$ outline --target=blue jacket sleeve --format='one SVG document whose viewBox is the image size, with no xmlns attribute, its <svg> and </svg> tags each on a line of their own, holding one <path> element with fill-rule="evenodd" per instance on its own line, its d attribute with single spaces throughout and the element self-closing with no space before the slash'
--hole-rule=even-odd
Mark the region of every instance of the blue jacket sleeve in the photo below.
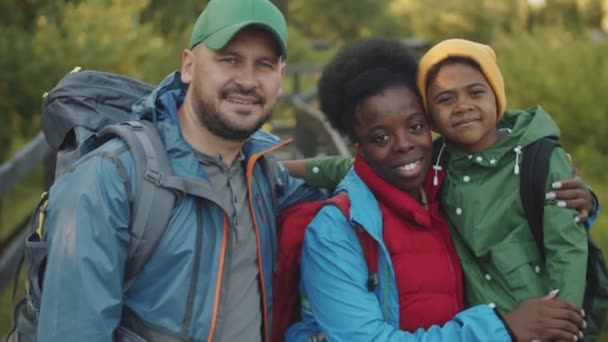
<svg viewBox="0 0 608 342">
<path fill-rule="evenodd" d="M 123 290 L 123 274 L 129 236 L 128 227 L 130 219 L 129 203 L 124 181 L 111 158 L 96 156 L 83 161 L 74 171 L 59 178 L 50 190 L 47 220 L 45 224 L 48 252 L 48 257 L 43 289 L 38 329 L 38 341 L 110 341 L 121 317 Z"/>
<path fill-rule="evenodd" d="M 288 341 L 307 341 L 309 337 L 321 333 L 330 341 L 455 341 L 511 341 L 510 335 L 501 320 L 488 305 L 477 306 L 462 312 L 441 327 L 434 326 L 426 330 L 420 329 L 414 332 L 403 331 L 384 320 L 380 303 L 377 296 L 367 290 L 367 268 L 362 254 L 362 250 L 355 233 L 338 209 L 331 207 L 324 207 L 318 214 L 307 229 L 303 247 L 301 270 L 301 285 L 302 295 L 307 299 L 302 311 L 303 321 L 291 327 L 286 336 Z"/>
<path fill-rule="evenodd" d="M 593 198 L 593 200 L 595 204 L 595 209 L 590 215 L 585 223 L 586 227 L 589 231 L 596 220 L 599 215 L 600 211 L 600 203 L 598 198 L 596 194 L 592 191 L 591 187 L 588 187 L 591 194 Z"/>
</svg>

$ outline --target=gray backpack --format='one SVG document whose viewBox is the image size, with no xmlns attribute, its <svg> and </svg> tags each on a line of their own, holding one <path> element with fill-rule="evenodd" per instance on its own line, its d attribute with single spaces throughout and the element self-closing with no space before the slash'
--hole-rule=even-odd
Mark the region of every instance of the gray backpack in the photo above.
<svg viewBox="0 0 608 342">
<path fill-rule="evenodd" d="M 56 179 L 73 167 L 74 162 L 110 139 L 117 137 L 123 140 L 132 155 L 135 165 L 136 178 L 128 181 L 135 181 L 135 193 L 130 197 L 132 212 L 131 231 L 123 287 L 126 292 L 157 246 L 163 234 L 176 200 L 176 190 L 184 190 L 185 186 L 174 178 L 165 149 L 156 129 L 149 121 L 130 121 L 131 106 L 139 99 L 153 91 L 153 86 L 125 76 L 95 71 L 80 71 L 67 74 L 46 97 L 42 107 L 42 127 L 49 145 L 57 151 Z M 7 337 L 7 341 L 35 341 L 47 252 L 43 228 L 47 197 L 45 193 L 29 224 L 31 232 L 25 243 L 24 260 L 26 264 L 26 295 L 12 309 L 13 326 Z"/>
</svg>

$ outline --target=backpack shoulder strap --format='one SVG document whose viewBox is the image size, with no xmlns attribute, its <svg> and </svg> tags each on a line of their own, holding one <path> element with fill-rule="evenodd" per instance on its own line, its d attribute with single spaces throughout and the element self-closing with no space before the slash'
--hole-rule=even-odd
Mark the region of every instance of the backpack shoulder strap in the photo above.
<svg viewBox="0 0 608 342">
<path fill-rule="evenodd" d="M 347 194 L 343 192 L 341 192 L 330 198 L 326 199 L 324 205 L 332 205 L 337 206 L 347 219 L 349 218 L 350 214 L 349 215 L 350 207 L 350 201 Z"/>
<path fill-rule="evenodd" d="M 175 204 L 176 196 L 172 191 L 162 185 L 163 177 L 172 176 L 172 171 L 164 145 L 155 127 L 149 122 L 143 121 L 131 121 L 120 124 L 106 126 L 97 136 L 100 144 L 114 137 L 118 137 L 126 143 L 133 157 L 135 168 L 135 185 L 136 193 L 132 204 L 131 233 L 128 250 L 128 259 L 125 267 L 124 282 L 124 291 L 126 292 L 133 282 L 136 276 L 147 262 L 158 245 L 168 223 L 171 212 Z"/>
<path fill-rule="evenodd" d="M 378 274 L 378 256 L 379 248 L 378 244 L 366 231 L 359 227 L 354 227 L 362 247 L 364 256 L 368 269 L 368 279 L 367 286 L 369 292 L 374 292 L 377 287 L 379 283 Z"/>
<path fill-rule="evenodd" d="M 520 186 L 520 195 L 524 213 L 540 254 L 543 259 L 545 258 L 543 224 L 543 218 L 545 194 L 545 186 L 548 174 L 551 154 L 553 149 L 558 146 L 558 142 L 552 138 L 542 138 L 527 146 L 524 150 L 523 159 L 521 167 Z"/>
<path fill-rule="evenodd" d="M 367 287 L 370 292 L 374 292 L 379 283 L 378 276 L 378 257 L 379 247 L 377 242 L 363 229 L 359 227 L 353 226 L 362 247 L 364 256 L 368 269 L 368 280 Z M 327 200 L 326 199 L 326 204 L 332 204 L 339 208 L 347 219 L 350 217 L 349 210 L 350 212 L 350 202 L 347 193 L 340 193 Z"/>
</svg>

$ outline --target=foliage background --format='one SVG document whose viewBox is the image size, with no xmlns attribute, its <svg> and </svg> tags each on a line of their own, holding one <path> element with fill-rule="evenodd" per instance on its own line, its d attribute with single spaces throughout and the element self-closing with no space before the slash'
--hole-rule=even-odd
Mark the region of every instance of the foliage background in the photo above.
<svg viewBox="0 0 608 342">
<path fill-rule="evenodd" d="M 606 83 L 608 79 L 608 0 L 439 0 L 435 1 L 409 0 L 389 0 L 381 2 L 373 0 L 276 0 L 277 5 L 287 14 L 289 26 L 289 64 L 323 64 L 342 42 L 359 37 L 382 36 L 405 38 L 421 38 L 430 44 L 450 37 L 463 37 L 491 44 L 495 48 L 506 83 L 509 108 L 521 108 L 540 103 L 547 109 L 562 128 L 562 144 L 572 155 L 586 182 L 592 186 L 604 204 L 608 203 L 608 141 L 608 100 Z M 8 159 L 39 130 L 41 95 L 50 89 L 67 72 L 77 66 L 126 74 L 157 84 L 165 75 L 179 67 L 182 49 L 187 45 L 191 26 L 207 2 L 199 0 L 0 0 L 0 121 L 0 163 Z M 32 208 L 42 188 L 41 171 L 39 167 L 0 202 L 0 240 Z M 608 253 L 608 219 L 602 214 L 591 232 L 595 239 Z M 12 305 L 10 290 L 0 296 L 0 336 L 8 329 L 10 320 L 8 314 Z M 293 123 L 293 113 L 282 107 L 275 119 Z M 315 74 L 306 81 L 308 86 L 314 85 Z"/>
</svg>

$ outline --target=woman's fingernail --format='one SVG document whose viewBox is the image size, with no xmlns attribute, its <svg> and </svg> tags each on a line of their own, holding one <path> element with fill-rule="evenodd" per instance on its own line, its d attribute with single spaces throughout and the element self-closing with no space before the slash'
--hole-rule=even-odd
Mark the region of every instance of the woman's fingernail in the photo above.
<svg viewBox="0 0 608 342">
<path fill-rule="evenodd" d="M 555 189 L 560 189 L 562 187 L 562 183 L 558 181 L 559 182 L 555 182 L 552 184 L 552 188 Z"/>
<path fill-rule="evenodd" d="M 580 223 L 580 219 L 578 216 L 574 218 L 576 219 L 575 220 L 574 219 L 575 223 Z"/>
<path fill-rule="evenodd" d="M 581 314 L 584 318 L 586 314 L 585 315 L 585 310 L 583 309 L 581 309 Z"/>
<path fill-rule="evenodd" d="M 546 199 L 548 200 L 555 199 L 556 197 L 556 193 L 554 192 L 550 192 L 546 193 Z"/>
<path fill-rule="evenodd" d="M 573 334 L 573 339 L 574 341 L 578 341 L 578 336 L 574 335 Z"/>
<path fill-rule="evenodd" d="M 555 294 L 559 292 L 559 289 L 555 289 L 549 292 L 550 296 L 551 295 Z"/>
<path fill-rule="evenodd" d="M 583 329 L 586 329 L 587 325 L 586 321 L 584 319 L 583 324 Z"/>
<path fill-rule="evenodd" d="M 557 206 L 561 208 L 565 208 L 566 206 L 566 202 L 564 201 L 558 201 L 557 204 Z"/>
<path fill-rule="evenodd" d="M 582 340 L 584 337 L 584 335 L 582 331 L 580 333 L 579 331 L 579 336 Z"/>
</svg>

